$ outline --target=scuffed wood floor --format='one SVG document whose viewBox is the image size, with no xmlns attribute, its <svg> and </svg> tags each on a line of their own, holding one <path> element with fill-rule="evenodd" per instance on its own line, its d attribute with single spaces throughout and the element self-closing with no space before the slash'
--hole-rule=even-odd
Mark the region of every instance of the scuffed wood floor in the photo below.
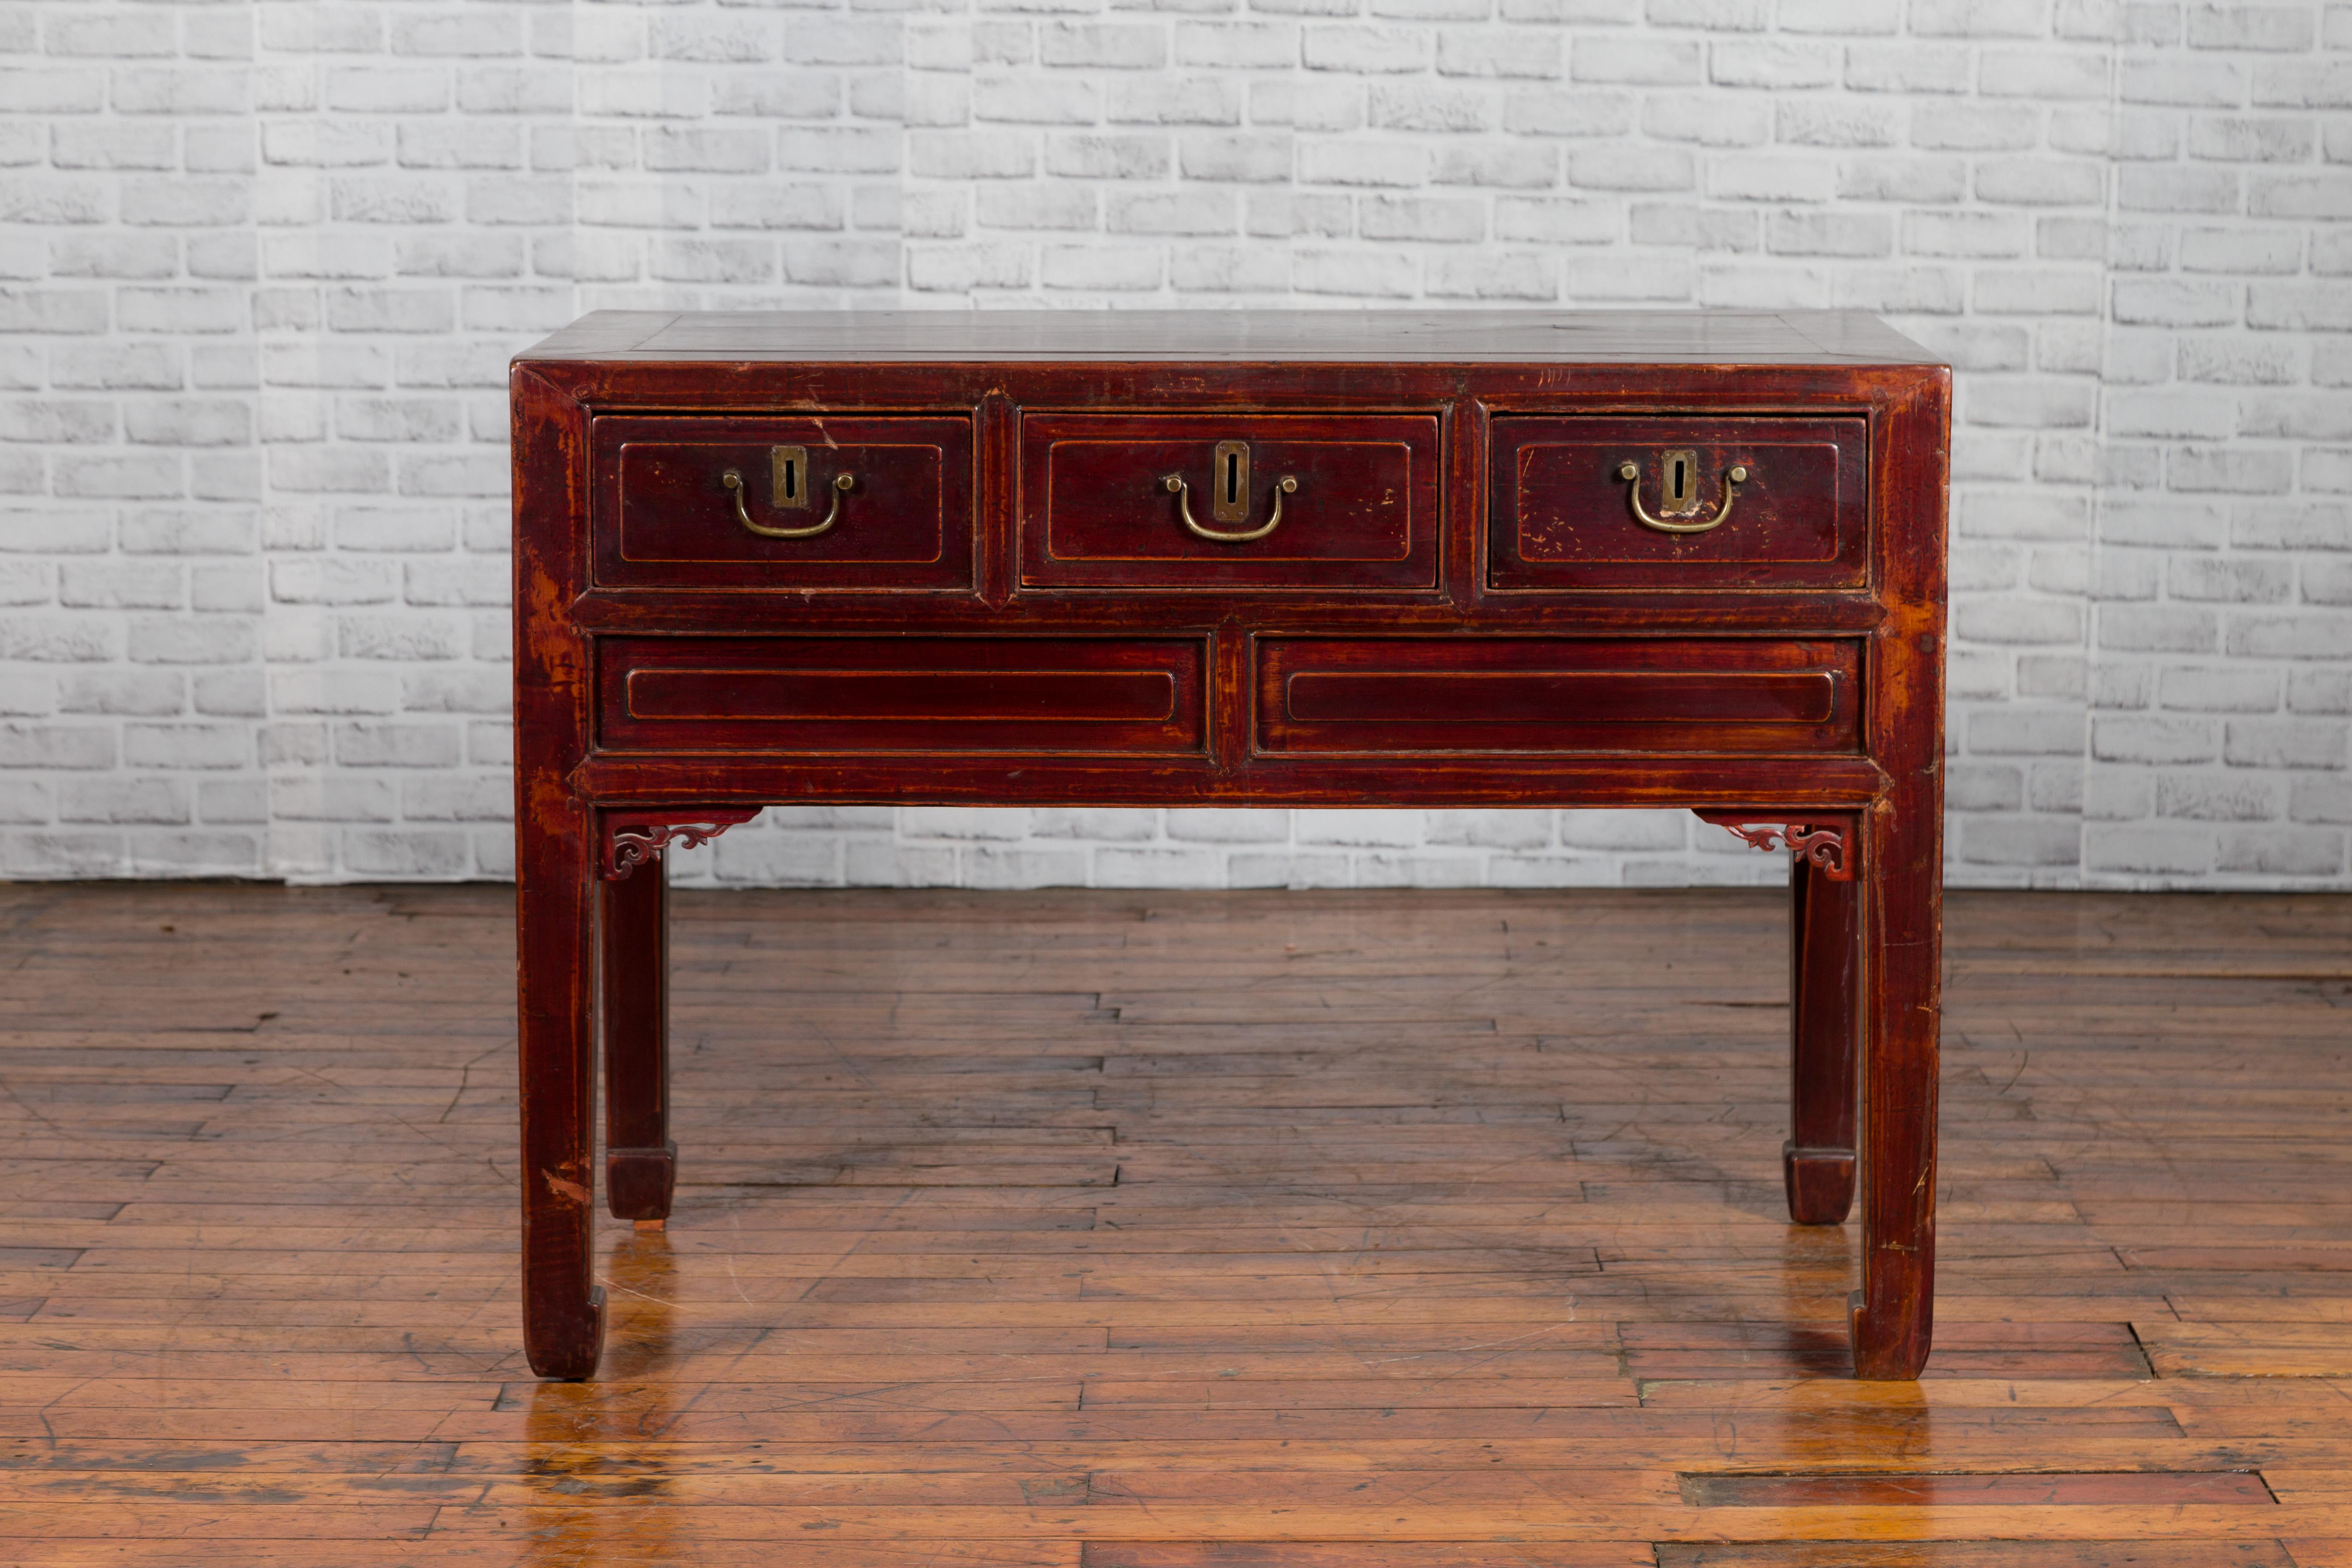
<svg viewBox="0 0 2352 1568">
<path fill-rule="evenodd" d="M 1853 1233 L 1788 1226 L 1778 1189 L 1786 1012 L 1782 899 L 1763 893 L 684 894 L 677 902 L 679 1210 L 667 1235 L 603 1230 L 613 1335 L 600 1382 L 536 1384 L 517 1351 L 510 902 L 504 889 L 160 886 L 3 888 L 1 1561 L 105 1565 L 668 1564 L 774 1568 L 2258 1568 L 2352 1563 L 2352 899 L 1967 895 L 1951 900 L 1939 1349 L 1919 1385 L 1856 1384 L 1840 1376 Z"/>
</svg>

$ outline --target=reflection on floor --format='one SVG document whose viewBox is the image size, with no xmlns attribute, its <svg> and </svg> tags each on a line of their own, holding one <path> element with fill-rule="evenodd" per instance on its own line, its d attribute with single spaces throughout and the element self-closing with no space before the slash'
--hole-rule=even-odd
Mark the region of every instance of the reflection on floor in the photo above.
<svg viewBox="0 0 2352 1568">
<path fill-rule="evenodd" d="M 666 1233 L 607 1223 L 601 1240 L 612 1337 L 596 1383 L 537 1384 L 517 1346 L 510 896 L 501 889 L 2 887 L 0 1396 L 9 1562 L 120 1565 L 667 1564 L 814 1568 L 2314 1568 L 2352 1559 L 2352 899 L 1965 895 L 1952 900 L 1938 1352 L 1919 1385 L 1860 1385 L 1842 1377 L 1853 1232 L 1790 1227 L 1780 1205 L 1786 921 L 1769 893 L 685 894 L 677 902 L 679 1209 Z"/>
</svg>

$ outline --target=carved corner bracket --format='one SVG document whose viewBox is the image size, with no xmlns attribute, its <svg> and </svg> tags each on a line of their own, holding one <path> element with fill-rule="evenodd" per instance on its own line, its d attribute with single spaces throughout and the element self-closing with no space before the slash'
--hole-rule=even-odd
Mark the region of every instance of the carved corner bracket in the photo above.
<svg viewBox="0 0 2352 1568">
<path fill-rule="evenodd" d="M 626 879 L 636 868 L 661 856 L 673 840 L 688 848 L 699 847 L 730 828 L 752 819 L 761 808 L 657 812 L 611 811 L 604 814 L 603 854 L 600 873 L 604 879 L 617 880 Z"/>
<path fill-rule="evenodd" d="M 1734 832 L 1753 847 L 1767 851 L 1785 847 L 1823 871 L 1830 880 L 1849 881 L 1855 878 L 1855 857 L 1848 846 L 1853 824 L 1847 815 L 1799 818 L 1768 816 L 1761 813 L 1696 811 L 1701 819 Z"/>
</svg>

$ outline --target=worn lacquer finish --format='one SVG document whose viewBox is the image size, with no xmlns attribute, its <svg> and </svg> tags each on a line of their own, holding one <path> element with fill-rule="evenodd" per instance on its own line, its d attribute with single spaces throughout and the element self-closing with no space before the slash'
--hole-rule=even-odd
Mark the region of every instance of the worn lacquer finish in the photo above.
<svg viewBox="0 0 2352 1568">
<path fill-rule="evenodd" d="M 590 1120 L 594 1099 L 593 944 L 603 830 L 593 805 L 572 786 L 572 774 L 589 747 L 591 684 L 587 637 L 572 626 L 565 610 L 583 582 L 584 563 L 582 427 L 575 401 L 520 363 L 512 373 L 515 534 L 514 538 L 517 920 L 524 1342 L 533 1367 L 547 1377 L 583 1377 L 594 1370 L 603 1337 L 604 1293 L 591 1279 L 593 1188 Z"/>
<path fill-rule="evenodd" d="M 1688 806 L 1779 828 L 1800 856 L 1790 1205 L 1801 1220 L 1833 1220 L 1860 1152 L 1864 1274 L 1852 1329 L 1859 1373 L 1909 1378 L 1927 1354 L 1932 1256 L 1947 371 L 1865 317 L 1819 314 L 940 317 L 598 314 L 521 357 L 516 370 L 518 694 L 528 1340 L 543 1375 L 581 1377 L 594 1365 L 595 1314 L 585 1270 L 593 900 L 579 886 L 657 857 L 660 827 L 723 825 L 781 803 Z M 615 1213 L 654 1221 L 669 1202 L 653 890 L 605 893 L 603 1002 Z"/>
<path fill-rule="evenodd" d="M 1844 1221 L 1852 1205 L 1856 1169 L 1857 966 L 1858 878 L 1832 878 L 1832 868 L 1799 853 L 1791 856 L 1790 965 L 1792 1133 L 1783 1150 L 1784 1182 L 1790 1215 L 1800 1223 L 1830 1225 Z M 1839 845 L 1838 866 L 1857 847 L 1849 842 Z"/>
<path fill-rule="evenodd" d="M 1862 418 L 1748 417 L 1506 417 L 1496 422 L 1492 462 L 1490 582 L 1496 588 L 1866 587 L 1868 427 Z M 1621 469 L 1631 465 L 1647 511 L 1664 508 L 1677 481 L 1689 492 L 1691 510 L 1670 526 L 1705 531 L 1679 533 L 1625 524 L 1630 507 Z"/>
<path fill-rule="evenodd" d="M 604 1050 L 607 1202 L 614 1216 L 649 1224 L 664 1221 L 671 1209 L 676 1178 L 676 1148 L 668 1130 L 669 924 L 665 856 L 656 851 L 626 877 L 600 879 L 602 903 L 599 934 L 600 1028 Z"/>
<path fill-rule="evenodd" d="M 595 583 L 601 586 L 824 591 L 839 589 L 970 590 L 974 583 L 972 419 L 962 412 L 950 416 L 702 417 L 616 414 L 596 417 L 591 436 Z M 777 530 L 814 529 L 829 514 L 836 522 L 819 536 L 780 540 L 746 529 L 740 518 Z M 782 451 L 793 452 L 798 509 L 780 504 Z M 727 488 L 729 473 L 737 475 L 740 491 Z"/>
</svg>

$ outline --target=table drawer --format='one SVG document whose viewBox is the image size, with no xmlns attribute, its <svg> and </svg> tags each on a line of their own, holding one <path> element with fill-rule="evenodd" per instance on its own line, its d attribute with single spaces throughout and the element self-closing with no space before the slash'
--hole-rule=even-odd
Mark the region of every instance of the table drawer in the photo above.
<svg viewBox="0 0 2352 1568">
<path fill-rule="evenodd" d="M 1649 587 L 1860 587 L 1866 584 L 1867 424 L 1861 418 L 1498 416 L 1492 422 L 1489 582 L 1499 589 Z"/>
<path fill-rule="evenodd" d="M 1396 590 L 1433 588 L 1437 579 L 1438 422 L 1430 415 L 1220 415 L 1048 413 L 1023 419 L 1020 497 L 1022 583 L 1034 588 Z"/>
<path fill-rule="evenodd" d="M 1203 749 L 1206 639 L 918 636 L 873 637 L 606 638 L 598 646 L 599 742 L 604 749 L 764 752 L 1186 752 Z"/>
<path fill-rule="evenodd" d="M 599 585 L 815 590 L 969 589 L 974 582 L 972 424 L 967 416 L 604 416 L 592 425 L 595 568 Z"/>
<path fill-rule="evenodd" d="M 1259 750 L 1270 752 L 1854 752 L 1860 742 L 1862 645 L 1856 640 L 1265 637 L 1257 641 L 1256 730 Z"/>
</svg>

